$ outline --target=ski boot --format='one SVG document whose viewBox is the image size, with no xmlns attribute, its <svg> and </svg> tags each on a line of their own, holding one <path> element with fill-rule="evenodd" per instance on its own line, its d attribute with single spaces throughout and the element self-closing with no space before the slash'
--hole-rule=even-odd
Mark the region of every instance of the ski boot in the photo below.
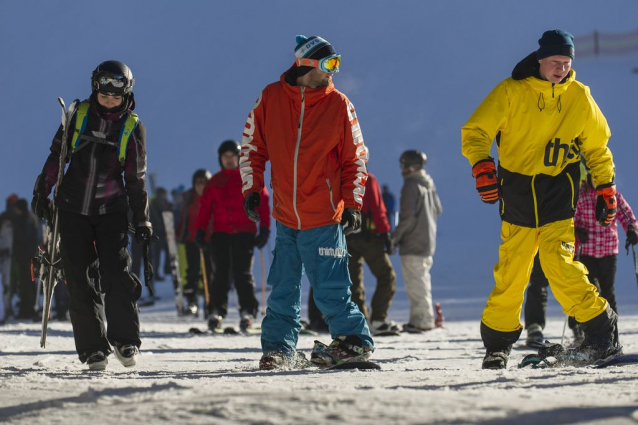
<svg viewBox="0 0 638 425">
<path fill-rule="evenodd" d="M 132 344 L 121 345 L 116 343 L 114 348 L 115 354 L 117 358 L 124 367 L 131 367 L 136 365 L 137 361 L 137 356 L 139 353 L 138 347 Z"/>
<path fill-rule="evenodd" d="M 335 338 L 329 346 L 319 341 L 315 341 L 311 355 L 310 361 L 314 364 L 320 367 L 331 367 L 340 364 L 353 361 L 366 361 L 372 353 L 372 348 L 364 345 L 362 340 L 357 335 L 350 335 L 348 336 L 339 336 Z"/>
<path fill-rule="evenodd" d="M 259 365 L 260 370 L 285 370 L 300 369 L 308 367 L 311 364 L 303 353 L 299 351 L 289 354 L 282 351 L 268 351 L 263 354 L 260 360 Z"/>
<path fill-rule="evenodd" d="M 527 333 L 526 346 L 532 348 L 538 348 L 542 345 L 544 341 L 544 337 L 542 331 L 542 327 L 538 324 L 530 324 L 527 329 Z"/>
<path fill-rule="evenodd" d="M 490 350 L 488 349 L 482 363 L 482 369 L 490 369 L 494 370 L 505 369 L 507 366 L 507 364 L 511 350 L 511 346 L 504 349 L 498 350 Z"/>
<path fill-rule="evenodd" d="M 216 311 L 213 311 L 209 316 L 207 321 L 208 325 L 208 329 L 212 331 L 221 330 L 222 328 L 223 317 Z"/>
<path fill-rule="evenodd" d="M 254 315 L 245 310 L 243 310 L 240 314 L 240 322 L 239 326 L 241 331 L 243 332 L 252 327 L 255 319 Z"/>
<path fill-rule="evenodd" d="M 88 366 L 90 370 L 100 371 L 105 370 L 108 363 L 107 355 L 102 351 L 96 351 L 88 356 L 86 360 Z"/>
<path fill-rule="evenodd" d="M 427 332 L 433 329 L 430 327 L 419 327 L 410 323 L 408 323 L 403 325 L 403 332 L 410 333 L 416 333 L 414 334 Z"/>
</svg>

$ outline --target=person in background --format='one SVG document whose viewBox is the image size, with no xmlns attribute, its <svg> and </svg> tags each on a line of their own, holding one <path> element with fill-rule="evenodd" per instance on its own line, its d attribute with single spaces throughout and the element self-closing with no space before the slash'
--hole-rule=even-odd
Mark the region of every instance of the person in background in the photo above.
<svg viewBox="0 0 638 425">
<path fill-rule="evenodd" d="M 269 235 L 270 217 L 269 196 L 266 187 L 259 191 L 260 205 L 258 212 L 261 221 L 258 235 L 256 225 L 243 212 L 242 180 L 239 169 L 240 145 L 234 140 L 225 140 L 218 149 L 219 163 L 222 169 L 211 178 L 206 185 L 200 201 L 200 206 L 195 225 L 195 242 L 202 248 L 207 246 L 212 266 L 211 277 L 209 281 L 210 295 L 208 326 L 210 330 L 221 329 L 223 320 L 228 312 L 228 295 L 233 279 L 239 300 L 240 318 L 240 329 L 245 330 L 252 327 L 258 311 L 258 302 L 255 296 L 253 268 L 255 246 L 260 249 L 267 244 Z M 212 221 L 212 234 L 208 243 L 207 239 Z"/>
<path fill-rule="evenodd" d="M 404 181 L 400 199 L 399 222 L 393 234 L 393 244 L 399 248 L 403 277 L 406 290 L 410 303 L 410 313 L 409 322 L 404 325 L 404 331 L 417 333 L 431 330 L 436 326 L 434 309 L 432 304 L 431 277 L 430 272 L 436 247 L 437 221 L 442 212 L 442 206 L 433 179 L 424 169 L 427 159 L 426 154 L 417 150 L 407 150 L 400 156 L 400 166 Z"/>
<path fill-rule="evenodd" d="M 198 307 L 197 297 L 199 282 L 203 273 L 207 273 L 208 280 L 212 267 L 206 246 L 203 248 L 204 252 L 205 266 L 206 270 L 201 270 L 201 263 L 200 248 L 195 240 L 196 232 L 196 221 L 200 208 L 202 196 L 206 185 L 211 177 L 210 171 L 203 169 L 197 169 L 192 176 L 192 188 L 183 193 L 182 211 L 179 213 L 180 220 L 176 229 L 176 237 L 178 242 L 184 244 L 186 256 L 186 283 L 184 287 L 184 295 L 188 304 L 188 308 L 191 313 L 197 317 Z M 212 222 L 211 222 L 204 239 L 206 245 L 210 240 L 210 236 L 212 232 Z"/>
</svg>

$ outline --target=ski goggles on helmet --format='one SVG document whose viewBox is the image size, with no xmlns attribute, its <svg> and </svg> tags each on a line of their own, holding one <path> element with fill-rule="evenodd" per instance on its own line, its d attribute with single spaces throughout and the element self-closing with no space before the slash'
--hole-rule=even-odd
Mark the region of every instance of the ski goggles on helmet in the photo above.
<svg viewBox="0 0 638 425">
<path fill-rule="evenodd" d="M 130 92 L 132 85 L 132 81 L 122 75 L 118 75 L 110 73 L 103 73 L 96 76 L 93 81 L 94 89 L 99 92 L 117 94 L 121 94 Z"/>
<path fill-rule="evenodd" d="M 315 68 L 319 68 L 321 71 L 332 74 L 339 72 L 339 68 L 341 56 L 336 54 L 318 60 L 309 58 L 297 58 L 296 62 L 298 66 L 306 66 Z"/>
</svg>

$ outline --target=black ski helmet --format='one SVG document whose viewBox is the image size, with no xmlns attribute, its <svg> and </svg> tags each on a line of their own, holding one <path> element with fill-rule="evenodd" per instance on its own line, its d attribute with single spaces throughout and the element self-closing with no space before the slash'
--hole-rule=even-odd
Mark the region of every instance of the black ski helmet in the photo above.
<svg viewBox="0 0 638 425">
<path fill-rule="evenodd" d="M 220 146 L 218 150 L 218 157 L 220 166 L 223 168 L 221 160 L 222 155 L 226 152 L 230 151 L 239 157 L 241 149 L 239 143 L 234 140 L 230 139 L 223 142 Z"/>
<path fill-rule="evenodd" d="M 133 74 L 127 65 L 118 61 L 109 60 L 101 63 L 93 72 L 91 78 L 93 92 L 98 92 L 109 95 L 126 96 L 132 93 L 134 82 Z"/>
<path fill-rule="evenodd" d="M 423 169 L 426 163 L 427 159 L 426 154 L 418 150 L 407 150 L 401 155 L 400 160 L 401 168 L 406 169 L 410 167 L 413 167 L 417 169 Z"/>
<path fill-rule="evenodd" d="M 192 184 L 193 188 L 195 185 L 195 181 L 198 179 L 202 178 L 206 180 L 207 182 L 212 177 L 211 172 L 205 169 L 199 169 L 194 172 L 194 173 L 192 177 Z"/>
</svg>

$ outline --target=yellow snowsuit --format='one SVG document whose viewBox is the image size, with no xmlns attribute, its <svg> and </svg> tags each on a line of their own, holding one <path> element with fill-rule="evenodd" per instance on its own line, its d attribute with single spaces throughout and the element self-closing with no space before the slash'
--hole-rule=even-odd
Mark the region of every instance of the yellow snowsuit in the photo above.
<svg viewBox="0 0 638 425">
<path fill-rule="evenodd" d="M 600 315 L 607 309 L 608 303 L 587 280 L 585 266 L 573 260 L 575 243 L 573 220 L 578 195 L 581 153 L 585 158 L 597 187 L 613 183 L 614 169 L 612 155 L 607 146 L 610 130 L 604 117 L 590 94 L 589 88 L 576 80 L 573 68 L 563 82 L 556 84 L 531 76 L 523 79 L 508 78 L 497 86 L 476 110 L 462 129 L 462 152 L 472 166 L 482 160 L 489 158 L 492 141 L 496 140 L 499 160 L 498 175 L 502 224 L 501 236 L 503 241 L 499 249 L 499 260 L 494 269 L 495 285 L 483 313 L 482 323 L 494 331 L 515 333 L 516 340 L 521 331 L 520 316 L 525 290 L 529 280 L 535 254 L 538 250 L 541 264 L 553 292 L 566 314 L 575 317 L 578 322 L 586 322 Z"/>
</svg>

